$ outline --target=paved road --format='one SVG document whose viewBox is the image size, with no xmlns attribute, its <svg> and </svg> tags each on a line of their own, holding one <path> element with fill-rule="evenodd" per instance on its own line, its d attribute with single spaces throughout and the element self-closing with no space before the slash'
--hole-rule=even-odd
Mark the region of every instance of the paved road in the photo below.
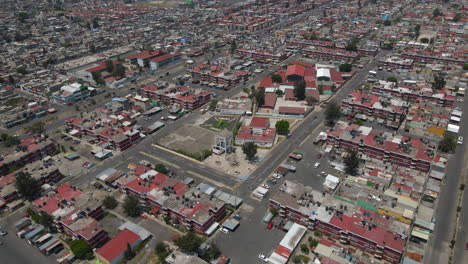
<svg viewBox="0 0 468 264">
<path fill-rule="evenodd" d="M 446 178 L 441 189 L 435 216 L 437 222 L 433 233 L 427 245 L 423 263 L 431 264 L 446 263 L 449 257 L 449 245 L 452 238 L 454 227 L 454 219 L 456 212 L 459 185 L 460 181 L 460 177 L 466 177 L 468 163 L 466 163 L 466 153 L 468 153 L 468 146 L 466 142 L 462 146 L 458 146 L 455 153 L 451 159 L 449 159 L 446 171 Z M 468 240 L 468 228 L 465 223 L 468 223 L 468 195 L 465 193 L 462 206 L 461 217 L 459 221 L 458 234 L 456 241 L 454 263 L 459 264 L 468 263 L 468 253 L 465 249 L 465 245 Z M 468 139 L 468 129 L 462 125 L 460 129 L 459 135 L 463 136 L 465 140 Z M 468 114 L 463 114 L 461 124 L 468 124 Z M 463 108 L 467 109 L 468 103 L 466 100 L 463 104 Z"/>
</svg>

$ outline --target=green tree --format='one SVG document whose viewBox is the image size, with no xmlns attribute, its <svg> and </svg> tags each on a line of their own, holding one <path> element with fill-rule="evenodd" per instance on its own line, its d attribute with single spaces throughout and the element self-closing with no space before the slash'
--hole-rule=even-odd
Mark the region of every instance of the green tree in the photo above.
<svg viewBox="0 0 468 264">
<path fill-rule="evenodd" d="M 113 67 L 112 75 L 115 77 L 119 77 L 124 78 L 125 76 L 126 69 L 125 68 L 122 64 L 118 64 Z"/>
<path fill-rule="evenodd" d="M 167 174 L 169 171 L 165 165 L 163 164 L 156 164 L 155 166 L 155 170 L 160 173 Z"/>
<path fill-rule="evenodd" d="M 89 253 L 92 253 L 92 250 L 90 246 L 86 241 L 80 239 L 78 240 L 72 240 L 70 243 L 70 248 L 73 254 L 79 259 L 85 259 Z"/>
<path fill-rule="evenodd" d="M 160 243 L 156 244 L 155 251 L 157 255 L 160 262 L 160 263 L 164 263 L 164 261 L 171 253 L 171 251 L 169 247 L 163 242 L 158 242 Z"/>
<path fill-rule="evenodd" d="M 210 243 L 209 246 L 208 250 L 202 253 L 201 258 L 206 261 L 209 262 L 220 257 L 221 253 L 221 252 L 218 247 L 214 243 Z"/>
<path fill-rule="evenodd" d="M 99 85 L 104 85 L 105 83 L 105 82 L 100 72 L 98 71 L 94 71 L 96 72 L 92 72 L 92 77 L 96 84 Z"/>
<path fill-rule="evenodd" d="M 294 255 L 291 260 L 293 260 L 291 261 L 295 264 L 298 264 L 302 262 L 302 257 L 299 255 Z"/>
<path fill-rule="evenodd" d="M 351 175 L 355 175 L 359 166 L 359 159 L 358 154 L 356 151 L 348 149 L 347 154 L 343 161 L 344 161 L 345 168 L 345 172 Z"/>
<path fill-rule="evenodd" d="M 422 43 L 429 43 L 429 39 L 427 38 L 421 38 L 420 41 Z"/>
<path fill-rule="evenodd" d="M 92 23 L 93 21 L 93 28 L 98 28 L 99 26 L 99 22 L 97 17 L 94 17 Z"/>
<path fill-rule="evenodd" d="M 390 82 L 398 83 L 398 79 L 396 77 L 392 76 L 391 76 L 387 78 L 387 81 Z"/>
<path fill-rule="evenodd" d="M 15 85 L 16 83 L 14 77 L 11 75 L 8 76 L 8 77 L 10 84 Z"/>
<path fill-rule="evenodd" d="M 246 142 L 248 143 L 244 143 L 244 144 L 242 147 L 243 152 L 246 156 L 247 160 L 252 161 L 257 153 L 257 146 L 255 143 L 251 142 Z"/>
<path fill-rule="evenodd" d="M 315 97 L 311 96 L 307 96 L 309 97 L 306 97 L 306 101 L 308 106 L 312 106 L 314 104 L 318 102 L 318 101 Z"/>
<path fill-rule="evenodd" d="M 309 254 L 309 249 L 307 245 L 305 244 L 301 244 L 300 246 L 301 252 L 305 254 Z"/>
<path fill-rule="evenodd" d="M 89 50 L 91 53 L 95 53 L 96 52 L 96 48 L 94 44 L 90 44 L 89 46 Z"/>
<path fill-rule="evenodd" d="M 10 147 L 14 146 L 19 144 L 20 142 L 19 138 L 15 136 L 11 136 L 3 133 L 3 134 L 0 135 L 0 139 L 2 140 L 2 145 L 7 148 Z"/>
<path fill-rule="evenodd" d="M 18 18 L 19 22 L 23 23 L 27 21 L 25 20 L 29 18 L 29 15 L 25 12 L 21 11 L 23 12 L 19 12 L 18 14 Z"/>
<path fill-rule="evenodd" d="M 458 22 L 462 17 L 461 17 L 460 13 L 457 13 L 454 18 L 453 20 L 454 22 Z"/>
<path fill-rule="evenodd" d="M 276 122 L 275 127 L 278 133 L 280 134 L 284 134 L 288 132 L 289 130 L 290 125 L 288 121 L 286 120 L 281 120 Z"/>
<path fill-rule="evenodd" d="M 126 260 L 130 260 L 135 257 L 136 254 L 132 249 L 129 243 L 127 243 L 127 247 L 124 253 L 124 257 Z"/>
<path fill-rule="evenodd" d="M 306 89 L 306 85 L 305 81 L 298 81 L 294 86 L 294 93 L 297 100 L 304 100 L 305 98 Z"/>
<path fill-rule="evenodd" d="M 445 133 L 443 138 L 439 143 L 439 149 L 443 152 L 447 153 L 448 152 L 452 152 L 455 150 L 456 146 L 456 137 L 452 135 Z"/>
<path fill-rule="evenodd" d="M 234 53 L 236 51 L 237 47 L 236 41 L 233 39 L 231 42 L 231 48 L 230 46 L 231 53 Z"/>
<path fill-rule="evenodd" d="M 265 90 L 264 89 L 260 89 L 255 91 L 255 95 L 254 95 L 255 97 L 257 106 L 259 107 L 264 105 Z"/>
<path fill-rule="evenodd" d="M 270 212 L 273 216 L 278 216 L 279 214 L 278 210 L 276 208 L 272 208 L 271 207 Z"/>
<path fill-rule="evenodd" d="M 107 71 L 111 73 L 112 73 L 113 69 L 114 69 L 114 65 L 113 61 L 109 60 L 107 60 L 105 61 L 106 69 Z"/>
<path fill-rule="evenodd" d="M 319 241 L 315 239 L 311 239 L 309 242 L 309 246 L 313 248 L 314 247 L 316 247 L 319 243 Z"/>
<path fill-rule="evenodd" d="M 143 211 L 143 207 L 141 206 L 139 201 L 136 197 L 129 195 L 127 195 L 124 201 L 123 207 L 124 211 L 128 216 L 135 217 L 139 216 Z"/>
<path fill-rule="evenodd" d="M 27 199 L 27 200 L 31 200 L 37 196 L 40 187 L 39 182 L 28 173 L 23 171 L 19 171 L 16 173 L 15 182 L 15 186 L 17 190 L 17 192 Z"/>
<path fill-rule="evenodd" d="M 212 99 L 209 105 L 209 110 L 213 111 L 216 110 L 216 107 L 218 103 L 218 100 L 216 99 Z"/>
<path fill-rule="evenodd" d="M 339 70 L 342 72 L 350 72 L 352 69 L 352 65 L 349 63 L 343 63 L 345 64 L 341 64 L 339 67 Z"/>
<path fill-rule="evenodd" d="M 359 41 L 357 38 L 353 38 L 345 47 L 346 50 L 351 51 L 357 51 L 357 45 Z"/>
<path fill-rule="evenodd" d="M 18 73 L 23 74 L 21 75 L 26 75 L 28 72 L 26 68 L 27 67 L 21 66 L 17 68 L 16 71 Z"/>
<path fill-rule="evenodd" d="M 113 209 L 117 207 L 118 205 L 118 201 L 112 196 L 109 195 L 105 197 L 103 201 L 103 206 L 108 209 Z"/>
<path fill-rule="evenodd" d="M 421 26 L 420 25 L 416 25 L 414 29 L 414 33 L 416 38 L 418 38 L 418 37 L 420 33 Z"/>
<path fill-rule="evenodd" d="M 464 63 L 463 68 L 463 70 L 468 70 L 468 63 Z"/>
<path fill-rule="evenodd" d="M 281 89 L 277 89 L 275 92 L 276 95 L 280 97 L 284 95 L 283 91 Z"/>
<path fill-rule="evenodd" d="M 174 242 L 179 248 L 188 252 L 195 252 L 200 246 L 203 242 L 203 239 L 197 235 L 193 232 L 188 232 L 187 234 L 175 240 Z"/>
<path fill-rule="evenodd" d="M 440 90 L 444 88 L 446 84 L 445 78 L 443 76 L 439 75 L 435 75 L 434 78 L 434 82 L 433 80 L 432 86 L 433 90 Z"/>
<path fill-rule="evenodd" d="M 278 74 L 274 74 L 271 76 L 272 82 L 278 83 L 282 83 L 282 77 Z"/>
<path fill-rule="evenodd" d="M 387 19 L 385 21 L 384 19 L 383 25 L 386 26 L 391 26 L 391 21 Z"/>
<path fill-rule="evenodd" d="M 442 12 L 437 8 L 435 10 L 434 8 L 432 15 L 434 16 L 432 17 L 437 17 L 442 15 Z"/>
<path fill-rule="evenodd" d="M 46 132 L 45 129 L 45 123 L 41 121 L 37 122 L 28 127 L 27 126 L 27 131 L 28 130 L 35 134 L 42 134 Z"/>
<path fill-rule="evenodd" d="M 339 104 L 335 101 L 331 101 L 327 106 L 325 110 L 325 118 L 329 124 L 333 124 L 334 122 L 340 118 L 341 112 L 341 108 Z"/>
</svg>

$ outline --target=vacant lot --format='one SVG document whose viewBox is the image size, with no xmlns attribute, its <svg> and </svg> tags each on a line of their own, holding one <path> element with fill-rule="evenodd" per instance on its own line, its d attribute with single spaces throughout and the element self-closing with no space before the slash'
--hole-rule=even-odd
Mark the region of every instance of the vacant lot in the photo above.
<svg viewBox="0 0 468 264">
<path fill-rule="evenodd" d="M 200 153 L 207 150 L 211 150 L 214 144 L 216 132 L 196 126 L 190 125 L 184 125 L 172 133 L 163 137 L 159 139 L 157 143 L 165 147 L 178 152 L 191 153 Z"/>
</svg>

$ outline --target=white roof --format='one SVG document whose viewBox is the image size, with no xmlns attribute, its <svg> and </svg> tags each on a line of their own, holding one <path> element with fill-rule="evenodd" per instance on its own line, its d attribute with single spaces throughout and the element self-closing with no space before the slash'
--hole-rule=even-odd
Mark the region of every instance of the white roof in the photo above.
<svg viewBox="0 0 468 264">
<path fill-rule="evenodd" d="M 317 68 L 317 77 L 326 77 L 331 78 L 330 70 L 328 69 L 323 68 L 319 68 L 318 70 Z"/>
<path fill-rule="evenodd" d="M 287 263 L 288 259 L 280 255 L 275 252 L 273 252 L 270 256 L 268 260 L 268 263 L 275 264 L 283 264 Z"/>
<path fill-rule="evenodd" d="M 296 223 L 293 224 L 293 225 L 285 236 L 281 241 L 279 245 L 280 245 L 292 251 L 294 251 L 294 250 L 301 240 L 305 233 L 307 229 L 305 226 L 300 225 Z"/>
<path fill-rule="evenodd" d="M 456 125 L 450 124 L 449 124 L 447 129 L 449 132 L 458 133 L 459 131 L 459 129 L 460 127 Z"/>
</svg>

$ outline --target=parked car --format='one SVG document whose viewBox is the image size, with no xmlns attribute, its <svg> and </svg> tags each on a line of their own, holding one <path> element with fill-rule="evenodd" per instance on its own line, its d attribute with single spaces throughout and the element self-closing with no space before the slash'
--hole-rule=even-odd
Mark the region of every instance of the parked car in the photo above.
<svg viewBox="0 0 468 264">
<path fill-rule="evenodd" d="M 237 220 L 241 220 L 241 218 L 240 214 L 236 214 L 232 217 Z"/>
<path fill-rule="evenodd" d="M 314 165 L 314 169 L 315 167 L 316 169 L 320 167 L 320 163 L 318 162 L 317 161 Z"/>
<path fill-rule="evenodd" d="M 260 186 L 266 189 L 269 189 L 271 187 L 267 184 L 263 184 Z"/>
<path fill-rule="evenodd" d="M 166 121 L 168 120 L 167 117 L 161 117 L 161 120 Z"/>
<path fill-rule="evenodd" d="M 259 256 L 258 256 L 262 261 L 267 262 L 268 262 L 268 258 L 264 255 L 263 254 L 259 254 Z"/>
<path fill-rule="evenodd" d="M 4 229 L 4 228 L 0 226 L 0 235 L 3 236 L 7 235 L 9 233 L 5 230 L 7 229 Z"/>
<path fill-rule="evenodd" d="M 227 228 L 223 227 L 219 230 L 223 233 L 228 234 L 229 234 L 229 230 Z"/>
<path fill-rule="evenodd" d="M 276 179 L 281 179 L 282 177 L 282 175 L 278 173 L 275 173 L 271 176 Z"/>
<path fill-rule="evenodd" d="M 273 222 L 269 222 L 267 226 L 267 229 L 272 229 L 273 225 Z"/>
<path fill-rule="evenodd" d="M 102 189 L 104 187 L 101 183 L 97 182 L 95 182 L 95 181 L 90 184 L 92 185 L 96 188 L 98 189 Z"/>
<path fill-rule="evenodd" d="M 273 185 L 277 183 L 277 180 L 273 178 L 269 178 L 268 180 L 267 178 L 267 183 L 270 184 L 272 184 Z"/>
<path fill-rule="evenodd" d="M 459 136 L 457 142 L 457 144 L 463 144 L 463 137 L 461 136 Z"/>
</svg>

